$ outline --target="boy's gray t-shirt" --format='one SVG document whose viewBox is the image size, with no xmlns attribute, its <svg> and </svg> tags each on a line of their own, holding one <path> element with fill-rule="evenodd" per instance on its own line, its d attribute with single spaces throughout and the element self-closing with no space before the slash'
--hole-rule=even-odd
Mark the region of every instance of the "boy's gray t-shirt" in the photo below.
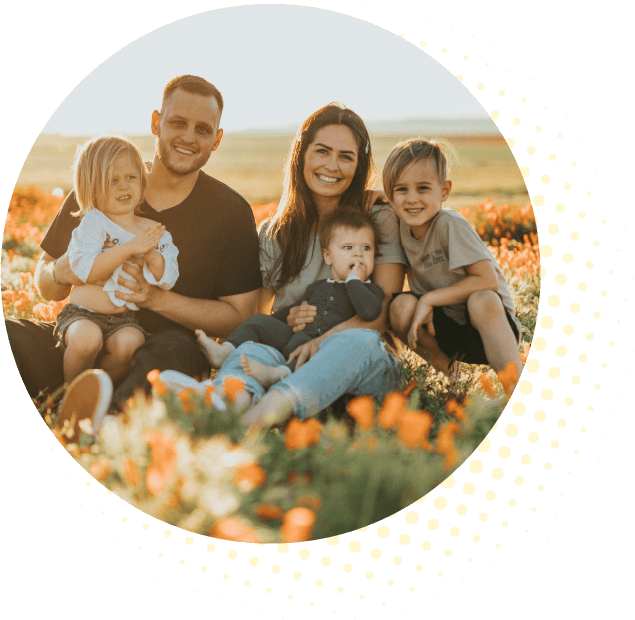
<svg viewBox="0 0 635 620">
<path fill-rule="evenodd" d="M 518 327 L 519 334 L 522 334 L 522 327 L 516 316 L 514 305 L 508 285 L 498 264 L 469 222 L 460 214 L 450 209 L 442 209 L 431 221 L 430 226 L 424 237 L 419 240 L 414 238 L 408 225 L 400 220 L 400 237 L 408 261 L 407 274 L 410 287 L 413 292 L 420 294 L 450 286 L 468 276 L 465 267 L 486 259 L 491 261 L 499 281 L 498 292 L 505 307 Z M 467 304 L 444 306 L 445 314 L 461 325 L 466 324 Z"/>
<path fill-rule="evenodd" d="M 274 311 L 285 306 L 290 305 L 303 296 L 308 286 L 319 280 L 331 278 L 331 269 L 324 261 L 318 236 L 313 230 L 310 237 L 310 241 L 305 265 L 297 278 L 276 292 L 274 303 Z M 376 216 L 376 220 L 382 237 L 383 244 L 378 247 L 381 255 L 375 258 L 375 265 L 379 264 L 392 263 L 406 264 L 406 260 L 399 238 L 399 226 L 397 218 L 391 208 L 384 204 L 379 204 L 372 207 L 371 214 Z M 267 229 L 270 221 L 267 220 L 261 224 L 259 231 L 260 247 L 260 267 L 264 286 L 270 288 L 274 287 L 274 276 L 272 272 L 275 261 L 280 253 L 279 245 L 267 235 Z"/>
</svg>

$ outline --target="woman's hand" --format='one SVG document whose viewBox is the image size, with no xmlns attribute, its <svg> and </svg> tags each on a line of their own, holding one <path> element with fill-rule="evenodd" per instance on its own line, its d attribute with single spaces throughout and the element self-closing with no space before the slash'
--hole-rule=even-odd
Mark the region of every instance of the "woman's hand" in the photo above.
<svg viewBox="0 0 635 620">
<path fill-rule="evenodd" d="M 304 300 L 301 305 L 293 307 L 289 312 L 287 319 L 288 326 L 291 327 L 294 333 L 305 329 L 306 325 L 313 322 L 315 317 L 317 316 L 317 307 L 310 305 Z"/>
<path fill-rule="evenodd" d="M 132 302 L 140 307 L 144 307 L 152 295 L 155 288 L 147 282 L 143 274 L 143 261 L 139 259 L 131 261 L 136 264 L 124 263 L 122 266 L 123 271 L 131 276 L 134 281 L 119 275 L 118 284 L 131 291 L 129 294 L 118 290 L 114 292 L 116 297 L 127 302 Z"/>
<path fill-rule="evenodd" d="M 295 349 L 290 355 L 288 361 L 290 362 L 296 360 L 295 371 L 306 362 L 310 360 L 317 352 L 322 342 L 323 342 L 327 336 L 323 335 L 313 339 Z"/>
<path fill-rule="evenodd" d="M 370 211 L 377 201 L 378 202 L 386 203 L 388 202 L 384 193 L 383 190 L 366 190 L 364 198 L 364 204 L 366 211 Z"/>
</svg>

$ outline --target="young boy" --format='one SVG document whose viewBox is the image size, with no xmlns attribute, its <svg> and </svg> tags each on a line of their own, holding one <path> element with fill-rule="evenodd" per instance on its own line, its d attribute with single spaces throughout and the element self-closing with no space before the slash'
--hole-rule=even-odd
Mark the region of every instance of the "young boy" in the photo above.
<svg viewBox="0 0 635 620">
<path fill-rule="evenodd" d="M 374 260 L 379 241 L 377 226 L 366 214 L 350 209 L 337 209 L 320 223 L 319 236 L 325 262 L 331 267 L 332 279 L 318 281 L 308 286 L 302 298 L 270 315 L 257 314 L 249 318 L 221 345 L 207 336 L 200 330 L 196 330 L 199 343 L 212 367 L 219 368 L 232 351 L 244 342 L 253 341 L 272 346 L 278 350 L 287 358 L 297 347 L 323 334 L 336 325 L 358 315 L 365 321 L 372 321 L 381 314 L 384 296 L 382 289 L 368 280 L 374 268 Z M 254 362 L 243 356 L 241 360 L 245 373 L 254 378 L 267 388 L 290 374 L 295 369 L 295 361 L 278 367 L 271 367 Z M 308 324 L 305 329 L 296 333 L 288 326 L 286 320 L 291 308 L 304 302 L 317 307 L 317 315 L 313 323 Z"/>
<path fill-rule="evenodd" d="M 516 316 L 509 288 L 497 263 L 470 224 L 456 211 L 441 208 L 451 193 L 452 183 L 447 176 L 450 168 L 447 153 L 452 147 L 442 142 L 411 139 L 397 145 L 388 156 L 383 172 L 384 191 L 400 221 L 400 236 L 408 262 L 407 275 L 411 291 L 394 296 L 390 309 L 390 323 L 396 334 L 437 369 L 450 375 L 457 360 L 473 364 L 490 364 L 497 373 L 511 363 L 521 371 L 518 350 L 522 328 Z"/>
</svg>

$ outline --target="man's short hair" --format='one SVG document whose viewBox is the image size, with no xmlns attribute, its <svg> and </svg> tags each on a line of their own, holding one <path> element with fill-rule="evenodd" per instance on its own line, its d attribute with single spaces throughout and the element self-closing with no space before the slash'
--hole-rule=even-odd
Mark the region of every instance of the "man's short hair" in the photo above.
<svg viewBox="0 0 635 620">
<path fill-rule="evenodd" d="M 224 103 L 221 93 L 215 86 L 203 78 L 191 75 L 184 75 L 172 79 L 164 88 L 161 108 L 161 112 L 163 112 L 167 102 L 176 89 L 181 89 L 189 93 L 209 97 L 214 97 L 218 104 L 220 114 L 222 114 Z"/>
</svg>

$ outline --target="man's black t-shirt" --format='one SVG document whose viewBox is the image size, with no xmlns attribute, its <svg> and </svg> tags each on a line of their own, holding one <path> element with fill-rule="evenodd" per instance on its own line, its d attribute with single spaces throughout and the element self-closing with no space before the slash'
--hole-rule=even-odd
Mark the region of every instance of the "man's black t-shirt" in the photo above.
<svg viewBox="0 0 635 620">
<path fill-rule="evenodd" d="M 223 297 L 245 293 L 259 288 L 262 284 L 259 263 L 259 245 L 253 213 L 249 205 L 237 192 L 200 170 L 197 182 L 189 196 L 182 203 L 157 213 L 145 200 L 141 205 L 140 215 L 165 225 L 179 251 L 178 259 L 179 277 L 172 291 L 186 297 L 213 300 Z M 79 225 L 81 219 L 72 215 L 79 207 L 72 191 L 58 212 L 40 245 L 42 250 L 54 258 L 59 258 L 67 251 L 73 230 Z M 151 333 L 182 327 L 160 315 L 145 309 L 137 311 L 137 317 L 142 327 Z"/>
</svg>

